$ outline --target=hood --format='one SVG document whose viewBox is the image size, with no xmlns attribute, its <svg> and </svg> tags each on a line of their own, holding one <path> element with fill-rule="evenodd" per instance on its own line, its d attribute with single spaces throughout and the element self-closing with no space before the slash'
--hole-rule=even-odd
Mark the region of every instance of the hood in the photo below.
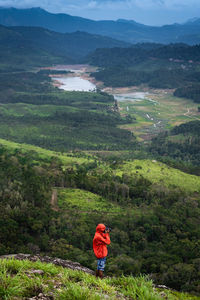
<svg viewBox="0 0 200 300">
<path fill-rule="evenodd" d="M 104 224 L 98 224 L 96 228 L 96 232 L 103 233 L 105 231 L 106 227 Z"/>
</svg>

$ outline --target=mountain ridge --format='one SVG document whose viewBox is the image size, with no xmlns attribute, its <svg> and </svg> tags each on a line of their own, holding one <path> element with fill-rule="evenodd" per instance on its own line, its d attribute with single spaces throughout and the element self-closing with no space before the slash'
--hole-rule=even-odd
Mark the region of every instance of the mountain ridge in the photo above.
<svg viewBox="0 0 200 300">
<path fill-rule="evenodd" d="M 176 23 L 171 25 L 157 26 L 150 26 L 138 23 L 133 20 L 126 20 L 120 19 L 116 21 L 110 20 L 103 20 L 97 21 L 76 16 L 72 16 L 68 14 L 60 13 L 57 14 L 51 13 L 41 8 L 20 9 L 14 8 L 6 8 L 0 7 L 0 24 L 7 26 L 31 26 L 44 27 L 51 30 L 63 33 L 79 31 L 84 31 L 93 34 L 98 34 L 111 37 L 120 40 L 132 43 L 147 42 L 158 42 L 163 43 L 180 42 L 184 42 L 184 36 L 193 35 L 198 35 L 200 28 L 200 19 L 196 19 L 192 22 L 189 21 L 183 24 Z M 190 44 L 200 43 L 199 35 L 192 39 L 186 38 L 186 42 Z"/>
<path fill-rule="evenodd" d="M 83 57 L 98 48 L 123 47 L 129 47 L 131 44 L 113 39 L 109 37 L 104 37 L 96 34 L 92 34 L 85 32 L 63 33 L 56 32 L 40 27 L 22 26 L 14 27 L 16 26 L 7 27 L 3 25 L 0 25 L 0 46 L 1 56 L 4 62 L 7 55 L 9 61 L 10 55 L 12 52 L 12 61 L 18 55 L 23 60 L 27 60 L 27 58 L 32 56 L 32 62 L 34 59 L 34 55 L 36 55 L 38 60 L 42 59 L 35 54 L 41 53 L 41 56 L 45 56 L 50 55 L 55 57 L 55 62 L 54 63 L 64 63 L 75 63 L 77 59 Z M 22 58 L 23 54 L 24 53 L 29 54 Z M 56 57 L 60 57 L 59 62 Z M 20 48 L 24 51 L 19 52 Z"/>
</svg>

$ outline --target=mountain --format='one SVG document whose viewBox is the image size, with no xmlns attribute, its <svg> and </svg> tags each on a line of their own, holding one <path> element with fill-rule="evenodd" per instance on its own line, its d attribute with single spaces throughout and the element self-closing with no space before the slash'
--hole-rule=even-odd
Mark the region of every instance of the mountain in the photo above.
<svg viewBox="0 0 200 300">
<path fill-rule="evenodd" d="M 6 73 L 9 65 L 9 70 L 15 71 L 20 69 L 20 70 L 28 67 L 37 66 L 51 65 L 52 63 L 57 64 L 65 62 L 66 63 L 72 63 L 73 59 L 69 58 L 66 54 L 65 58 L 54 55 L 49 52 L 48 49 L 44 50 L 35 46 L 23 37 L 21 34 L 10 28 L 7 28 L 3 26 L 0 26 L 0 70 L 2 73 L 5 69 Z"/>
<path fill-rule="evenodd" d="M 152 88 L 172 88 L 170 89 L 181 88 L 178 92 L 183 98 L 186 92 L 194 101 L 199 103 L 199 85 L 197 86 L 200 76 L 198 65 L 200 60 L 200 45 L 191 46 L 184 44 L 172 44 L 168 45 L 150 44 L 138 44 L 128 48 L 98 49 L 87 56 L 87 63 L 104 68 L 98 72 L 93 73 L 92 76 L 98 81 L 102 81 L 107 86 L 117 87 L 138 86 L 145 84 Z M 190 87 L 188 91 L 185 90 L 185 87 Z M 194 85 L 191 91 L 191 84 Z"/>
<path fill-rule="evenodd" d="M 36 7 L 36 8 L 27 9 L 5 8 L 0 8 L 0 24 L 7 26 L 30 26 L 43 27 L 53 31 L 64 33 L 68 32 L 69 33 L 79 31 L 84 31 L 93 34 L 97 34 L 132 43 L 151 42 L 164 43 L 186 42 L 194 44 L 199 43 L 199 38 L 188 39 L 188 36 L 199 34 L 200 28 L 200 22 L 198 18 L 182 24 L 165 25 L 160 27 L 143 25 L 131 20 L 120 19 L 116 21 L 107 20 L 105 21 L 96 21 L 66 14 L 56 14 L 50 13 L 40 8 Z M 183 37 L 187 35 L 187 39 Z"/>
<path fill-rule="evenodd" d="M 200 23 L 200 18 L 196 17 L 190 19 L 184 24 L 195 24 L 193 23 L 198 24 Z"/>
<path fill-rule="evenodd" d="M 84 32 L 66 33 L 61 33 L 50 31 L 50 30 L 38 27 L 27 27 L 23 26 L 19 27 L 7 27 L 0 25 L 0 52 L 1 56 L 0 61 L 5 62 L 6 60 L 16 64 L 21 64 L 25 62 L 29 64 L 34 64 L 36 63 L 41 66 L 43 64 L 48 64 L 54 61 L 54 63 L 63 63 L 61 62 L 71 63 L 76 62 L 79 58 L 84 56 L 98 48 L 121 47 L 128 47 L 130 44 L 112 39 L 112 38 L 89 34 Z"/>
<path fill-rule="evenodd" d="M 47 50 L 52 53 L 57 55 L 68 56 L 75 58 L 84 56 L 98 48 L 129 47 L 131 44 L 113 39 L 111 38 L 98 35 L 93 35 L 86 32 L 82 32 L 78 31 L 73 33 L 60 33 L 48 30 L 43 28 L 37 27 L 25 27 L 12 27 L 13 32 L 14 31 L 31 44 L 42 49 Z"/>
</svg>

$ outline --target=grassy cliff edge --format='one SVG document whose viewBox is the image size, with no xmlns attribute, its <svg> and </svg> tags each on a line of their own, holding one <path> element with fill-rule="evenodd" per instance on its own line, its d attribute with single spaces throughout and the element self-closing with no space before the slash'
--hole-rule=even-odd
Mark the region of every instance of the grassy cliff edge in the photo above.
<svg viewBox="0 0 200 300">
<path fill-rule="evenodd" d="M 197 297 L 182 293 L 160 288 L 156 288 L 151 280 L 146 276 L 134 277 L 130 276 L 112 277 L 108 277 L 102 280 L 96 278 L 80 267 L 73 269 L 55 265 L 52 263 L 45 263 L 40 261 L 20 260 L 13 258 L 2 258 L 0 266 L 0 298 L 3 299 L 84 299 L 137 299 L 153 300 L 164 299 L 198 299 Z M 57 260 L 52 259 L 52 262 L 57 263 Z"/>
</svg>

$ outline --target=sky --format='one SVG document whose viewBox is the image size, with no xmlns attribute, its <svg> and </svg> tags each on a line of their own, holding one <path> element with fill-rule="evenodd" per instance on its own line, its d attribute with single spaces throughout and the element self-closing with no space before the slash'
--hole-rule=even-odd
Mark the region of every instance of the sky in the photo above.
<svg viewBox="0 0 200 300">
<path fill-rule="evenodd" d="M 64 13 L 76 16 L 79 16 L 95 20 L 110 20 L 125 19 L 134 20 L 137 22 L 149 25 L 154 25 L 158 26 L 166 24 L 178 23 L 182 23 L 194 17 L 200 17 L 200 0 L 0 0 L 0 7 L 7 7 L 26 8 L 35 7 L 40 7 L 52 13 Z"/>
</svg>

